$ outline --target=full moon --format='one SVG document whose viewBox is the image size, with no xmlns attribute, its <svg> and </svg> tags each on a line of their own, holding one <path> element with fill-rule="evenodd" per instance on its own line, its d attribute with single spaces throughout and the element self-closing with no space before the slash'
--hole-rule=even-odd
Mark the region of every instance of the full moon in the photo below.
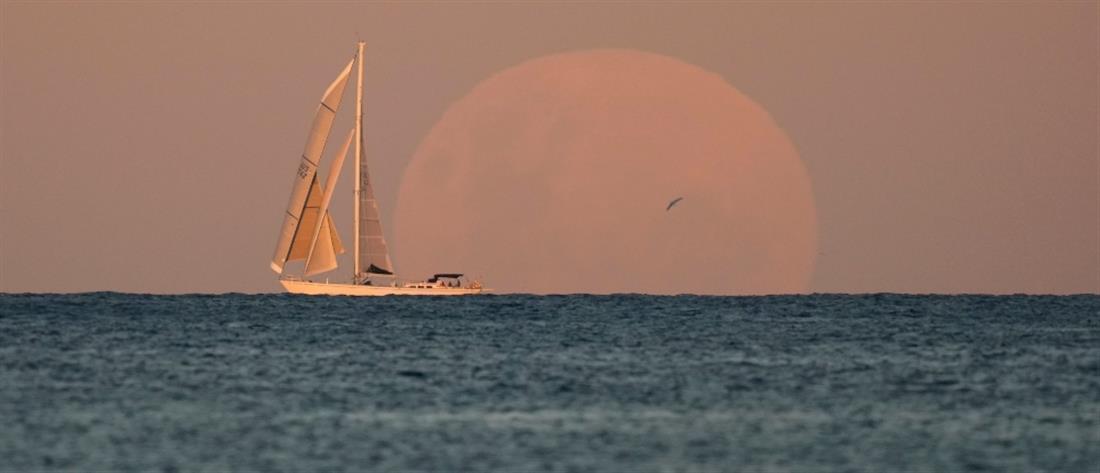
<svg viewBox="0 0 1100 473">
<path fill-rule="evenodd" d="M 419 145 L 402 179 L 395 215 L 394 261 L 403 275 L 426 275 L 438 272 L 464 272 L 496 291 L 542 293 L 765 294 L 807 292 L 817 250 L 817 224 L 810 179 L 797 151 L 767 112 L 719 76 L 671 57 L 639 51 L 615 49 L 563 53 L 533 59 L 490 76 L 453 104 Z"/>
</svg>

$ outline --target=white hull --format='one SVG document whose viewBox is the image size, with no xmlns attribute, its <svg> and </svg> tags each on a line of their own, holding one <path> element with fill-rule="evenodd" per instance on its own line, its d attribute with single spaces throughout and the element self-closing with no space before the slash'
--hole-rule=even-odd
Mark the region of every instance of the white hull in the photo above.
<svg viewBox="0 0 1100 473">
<path fill-rule="evenodd" d="M 433 287 L 421 288 L 361 285 L 330 283 L 322 283 L 294 280 L 280 279 L 280 283 L 289 293 L 311 295 L 348 296 L 377 296 L 400 295 L 437 296 L 470 295 L 483 293 L 482 288 L 447 287 Z"/>
</svg>

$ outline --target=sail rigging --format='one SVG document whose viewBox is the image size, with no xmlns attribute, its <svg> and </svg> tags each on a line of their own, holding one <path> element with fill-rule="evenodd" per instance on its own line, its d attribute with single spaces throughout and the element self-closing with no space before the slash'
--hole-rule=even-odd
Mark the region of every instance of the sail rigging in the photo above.
<svg viewBox="0 0 1100 473">
<path fill-rule="evenodd" d="M 353 280 L 360 281 L 371 275 L 394 275 L 394 270 L 384 235 L 380 215 L 364 153 L 362 112 L 363 43 L 360 43 L 356 56 L 344 69 L 326 91 L 318 108 L 295 181 L 280 237 L 271 266 L 278 273 L 282 274 L 286 261 L 306 259 L 305 276 L 335 269 L 335 255 L 343 251 L 327 210 L 334 187 L 349 145 L 354 140 L 356 156 L 354 246 L 355 266 Z M 337 156 L 323 190 L 317 175 L 320 160 L 353 65 L 357 65 L 356 124 L 344 147 Z"/>
<path fill-rule="evenodd" d="M 297 239 L 297 234 L 303 226 L 303 218 L 308 199 L 313 195 L 312 189 L 317 186 L 316 172 L 349 76 L 355 60 L 353 58 L 324 93 L 316 111 L 314 119 L 298 169 L 295 175 L 292 191 L 276 248 L 270 267 L 277 273 L 281 274 L 285 268 L 285 263 L 291 259 L 292 245 Z M 314 228 L 308 224 L 304 228 Z"/>
</svg>

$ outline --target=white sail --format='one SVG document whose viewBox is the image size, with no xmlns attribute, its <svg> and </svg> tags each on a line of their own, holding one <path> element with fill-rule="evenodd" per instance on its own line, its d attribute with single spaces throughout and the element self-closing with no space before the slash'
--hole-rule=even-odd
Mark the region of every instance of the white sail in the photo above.
<svg viewBox="0 0 1100 473">
<path fill-rule="evenodd" d="M 301 228 L 314 229 L 313 225 L 303 225 L 304 214 L 311 187 L 316 185 L 316 173 L 329 133 L 343 94 L 354 60 L 353 58 L 325 92 L 318 107 L 300 164 L 295 176 L 290 199 L 274 255 L 270 267 L 277 273 L 281 274 L 287 261 L 291 259 L 292 247 Z M 302 252 L 308 252 L 308 246 Z"/>
<path fill-rule="evenodd" d="M 322 233 L 324 230 L 323 226 L 328 226 L 332 250 L 335 255 L 345 252 L 331 222 L 331 216 L 321 212 L 321 206 L 323 199 L 323 193 L 319 184 L 319 178 L 315 175 L 309 190 L 307 200 L 303 209 L 300 226 L 302 230 L 296 233 L 289 249 L 287 261 L 307 260 L 312 251 L 315 251 L 315 242 L 319 245 L 327 244 L 320 237 L 314 238 L 313 232 L 305 229 L 312 229 L 322 225 Z M 320 219 L 323 214 L 325 219 Z M 322 247 L 321 251 L 327 251 Z"/>
<path fill-rule="evenodd" d="M 381 219 L 363 150 L 364 144 L 362 121 L 362 88 L 364 45 L 361 41 L 358 48 L 357 112 L 356 121 L 356 162 L 358 173 L 356 177 L 356 216 L 355 246 L 356 270 L 355 279 L 360 280 L 370 274 L 392 275 L 394 271 L 385 240 L 381 223 Z"/>
<path fill-rule="evenodd" d="M 345 158 L 354 136 L 354 129 L 348 135 L 338 154 L 334 157 L 321 196 L 318 215 L 325 215 L 326 219 L 318 219 L 311 231 L 311 247 L 306 262 L 305 276 L 309 276 L 337 268 L 335 257 L 337 253 L 330 243 L 334 237 L 337 244 L 339 240 L 334 228 L 331 224 L 331 219 L 328 212 L 329 205 Z M 322 230 L 326 225 L 328 234 L 322 236 Z"/>
<path fill-rule="evenodd" d="M 360 173 L 361 184 L 359 225 L 360 267 L 363 272 L 378 274 L 393 274 L 393 267 L 383 233 L 380 214 L 366 166 L 362 166 Z"/>
<path fill-rule="evenodd" d="M 324 219 L 319 220 L 318 236 L 314 243 L 310 258 L 307 261 L 304 276 L 310 276 L 336 269 L 338 265 L 337 263 L 336 256 L 344 252 L 330 215 L 326 213 Z"/>
</svg>

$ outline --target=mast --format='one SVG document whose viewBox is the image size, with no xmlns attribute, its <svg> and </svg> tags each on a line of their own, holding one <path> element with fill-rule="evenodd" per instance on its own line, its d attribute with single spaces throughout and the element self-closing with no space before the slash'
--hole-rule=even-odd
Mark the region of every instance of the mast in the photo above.
<svg viewBox="0 0 1100 473">
<path fill-rule="evenodd" d="M 355 170 L 354 197 L 354 234 L 353 238 L 354 244 L 354 254 L 353 283 L 359 283 L 361 271 L 360 262 L 360 202 L 361 198 L 362 148 L 362 127 L 363 77 L 363 66 L 365 42 L 358 41 L 357 64 L 356 112 L 355 121 Z"/>
<path fill-rule="evenodd" d="M 355 131 L 357 135 L 356 146 L 356 182 L 355 223 L 356 231 L 355 244 L 356 262 L 354 279 L 361 283 L 366 277 L 394 277 L 393 266 L 384 237 L 380 213 L 374 191 L 374 185 L 371 180 L 364 148 L 364 126 L 362 121 L 364 51 L 365 43 L 359 41 L 358 48 L 357 110 Z"/>
</svg>

